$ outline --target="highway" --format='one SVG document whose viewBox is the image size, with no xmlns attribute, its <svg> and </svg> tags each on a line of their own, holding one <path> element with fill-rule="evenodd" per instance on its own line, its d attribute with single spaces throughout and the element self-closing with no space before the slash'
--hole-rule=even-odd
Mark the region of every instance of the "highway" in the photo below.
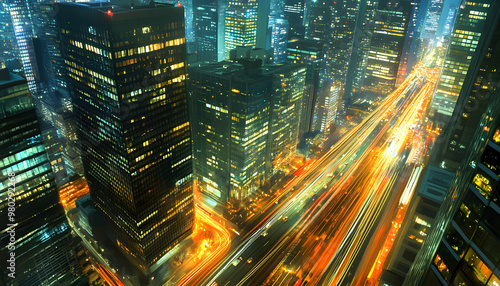
<svg viewBox="0 0 500 286">
<path fill-rule="evenodd" d="M 282 193 L 282 201 L 277 208 L 232 248 L 232 252 L 212 270 L 200 284 L 205 285 L 317 285 L 321 284 L 340 285 L 352 271 L 351 267 L 356 260 L 380 214 L 380 210 L 393 198 L 390 191 L 397 182 L 399 175 L 404 169 L 410 141 L 414 133 L 411 127 L 418 121 L 433 89 L 437 71 L 425 67 L 420 63 L 405 81 L 378 106 L 375 111 L 334 145 L 320 158 L 309 163 L 301 173 L 287 182 Z"/>
</svg>

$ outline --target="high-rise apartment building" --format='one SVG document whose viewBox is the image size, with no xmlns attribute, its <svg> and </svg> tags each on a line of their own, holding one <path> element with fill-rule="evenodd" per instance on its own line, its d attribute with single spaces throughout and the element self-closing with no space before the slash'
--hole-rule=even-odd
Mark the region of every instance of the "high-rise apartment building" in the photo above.
<svg viewBox="0 0 500 286">
<path fill-rule="evenodd" d="M 1 285 L 72 285 L 77 279 L 78 264 L 71 246 L 71 234 L 59 197 L 50 162 L 47 155 L 33 101 L 28 89 L 27 81 L 5 69 L 0 69 L 0 194 L 1 199 L 0 210 L 2 229 L 0 236 L 0 249 L 2 270 Z"/>
<path fill-rule="evenodd" d="M 462 4 L 457 17 L 447 54 L 445 58 L 440 78 L 439 78 L 433 99 L 431 103 L 431 116 L 434 116 L 434 121 L 438 128 L 443 129 L 449 121 L 453 113 L 456 103 L 475 53 L 479 44 L 485 40 L 484 28 L 488 17 L 493 17 L 495 13 L 490 13 L 492 1 L 488 0 L 479 0 L 475 1 L 467 1 Z"/>
<path fill-rule="evenodd" d="M 146 6 L 118 6 L 107 3 L 71 4 L 57 4 L 57 22 L 73 100 L 73 106 L 81 148 L 83 165 L 91 196 L 98 210 L 103 214 L 116 238 L 117 245 L 128 258 L 145 274 L 154 270 L 161 263 L 160 259 L 186 235 L 191 232 L 194 221 L 191 142 L 186 90 L 186 52 L 183 8 L 167 4 L 157 4 Z"/>
</svg>

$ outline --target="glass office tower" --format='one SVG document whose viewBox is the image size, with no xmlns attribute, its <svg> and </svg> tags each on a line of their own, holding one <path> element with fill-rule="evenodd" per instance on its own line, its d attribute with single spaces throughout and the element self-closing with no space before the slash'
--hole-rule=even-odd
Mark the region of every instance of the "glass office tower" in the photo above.
<svg viewBox="0 0 500 286">
<path fill-rule="evenodd" d="M 442 130 L 450 120 L 467 73 L 479 43 L 482 42 L 481 37 L 484 33 L 485 23 L 489 14 L 495 17 L 494 13 L 489 12 L 491 4 L 495 1 L 487 0 L 475 0 L 473 1 L 465 1 L 459 11 L 452 35 L 451 40 L 442 70 L 442 73 L 438 81 L 434 97 L 431 103 L 431 112 L 434 116 L 434 121 Z"/>
<path fill-rule="evenodd" d="M 145 6 L 116 6 L 108 3 L 74 4 L 57 4 L 57 20 L 71 91 L 82 153 L 82 160 L 92 199 L 107 220 L 117 239 L 116 244 L 145 274 L 157 268 L 159 260 L 186 235 L 191 232 L 194 221 L 194 207 L 192 187 L 192 167 L 190 130 L 185 82 L 186 76 L 186 53 L 183 8 L 167 4 L 160 4 Z"/>
<path fill-rule="evenodd" d="M 9 72 L 5 69 L 0 69 L 0 219 L 2 227 L 0 233 L 0 249 L 2 274 L 0 279 L 1 285 L 72 285 L 78 278 L 75 274 L 79 266 L 71 246 L 71 233 L 62 207 L 59 202 L 59 196 L 50 162 L 47 155 L 33 101 L 29 93 L 26 80 Z M 13 271 L 7 268 L 14 265 Z"/>
<path fill-rule="evenodd" d="M 447 193 L 435 220 L 433 229 L 425 241 L 405 281 L 405 285 L 498 285 L 500 274 L 500 253 L 497 248 L 500 243 L 500 209 L 499 205 L 500 155 L 500 79 L 498 72 L 500 65 L 500 44 L 499 40 L 500 3 L 493 3 L 491 8 L 495 17 L 491 18 L 484 33 L 485 38 L 489 39 L 486 43 L 480 44 L 465 79 L 454 113 L 453 122 L 444 138 L 444 162 L 440 165 L 456 171 L 455 178 Z"/>
<path fill-rule="evenodd" d="M 255 47 L 257 40 L 257 16 L 258 2 L 254 0 L 235 1 L 229 1 L 225 16 L 225 47 L 226 59 L 229 59 L 229 52 L 239 46 L 251 47 Z"/>
</svg>

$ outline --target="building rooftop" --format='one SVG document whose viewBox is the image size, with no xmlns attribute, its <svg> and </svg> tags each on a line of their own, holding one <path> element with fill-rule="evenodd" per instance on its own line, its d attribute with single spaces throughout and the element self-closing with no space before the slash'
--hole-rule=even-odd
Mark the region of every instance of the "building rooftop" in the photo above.
<svg viewBox="0 0 500 286">
<path fill-rule="evenodd" d="M 113 0 L 110 2 L 99 2 L 77 3 L 58 3 L 58 5 L 63 5 L 84 7 L 100 11 L 101 12 L 113 16 L 118 14 L 128 13 L 132 11 L 138 11 L 151 10 L 162 7 L 168 7 L 172 8 L 177 7 L 181 7 L 173 4 L 159 3 L 152 1 L 147 4 L 140 3 L 139 0 Z"/>
<path fill-rule="evenodd" d="M 0 87 L 5 88 L 13 85 L 20 84 L 26 82 L 26 80 L 20 76 L 17 75 L 9 72 L 10 71 L 6 68 L 0 68 Z"/>
<path fill-rule="evenodd" d="M 273 74 L 281 70 L 285 70 L 291 67 L 300 67 L 300 65 L 293 65 L 286 63 L 279 65 L 262 65 L 262 60 L 256 59 L 242 59 L 237 62 L 225 61 L 216 63 L 204 64 L 190 68 L 195 71 L 199 71 L 203 73 L 216 75 L 223 78 L 228 78 L 237 77 L 237 80 L 242 81 L 251 81 L 263 78 L 269 78 L 269 75 Z"/>
<path fill-rule="evenodd" d="M 421 185 L 418 191 L 418 195 L 424 197 L 433 201 L 439 204 L 443 201 L 445 195 L 455 175 L 450 172 L 434 166 L 430 165 L 427 169 Z"/>
</svg>

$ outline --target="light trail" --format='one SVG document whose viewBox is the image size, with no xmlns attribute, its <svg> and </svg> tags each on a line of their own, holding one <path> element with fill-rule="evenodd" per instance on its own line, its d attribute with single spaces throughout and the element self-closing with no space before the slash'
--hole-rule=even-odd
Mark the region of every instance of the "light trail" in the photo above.
<svg viewBox="0 0 500 286">
<path fill-rule="evenodd" d="M 395 183 L 399 173 L 398 166 L 405 163 L 402 157 L 389 155 L 399 154 L 404 147 L 409 137 L 410 127 L 418 116 L 418 111 L 428 96 L 430 88 L 429 84 L 432 73 L 420 63 L 411 75 L 366 118 L 329 149 L 325 154 L 302 169 L 302 173 L 288 182 L 282 193 L 289 192 L 292 187 L 296 188 L 287 201 L 250 233 L 233 252 L 213 273 L 207 281 L 206 285 L 210 285 L 216 281 L 220 285 L 235 285 L 231 277 L 241 275 L 233 268 L 229 268 L 233 260 L 250 251 L 250 246 L 267 251 L 265 258 L 256 263 L 249 269 L 240 273 L 248 282 L 258 273 L 257 269 L 268 269 L 273 262 L 269 258 L 276 244 L 289 235 L 291 230 L 296 230 L 295 239 L 290 239 L 283 247 L 299 240 L 301 236 L 319 231 L 318 235 L 326 238 L 313 241 L 307 239 L 300 243 L 307 249 L 312 250 L 313 255 L 309 263 L 307 254 L 303 256 L 300 278 L 304 282 L 315 283 L 323 279 L 337 283 L 346 277 L 362 246 L 381 211 L 381 207 L 386 203 L 390 196 L 390 190 Z M 257 246 L 256 242 L 262 233 L 277 231 L 273 225 L 290 210 L 299 206 L 314 193 L 318 195 L 318 199 L 306 206 L 298 221 L 290 226 L 287 231 L 280 232 L 281 239 L 276 238 L 267 246 Z M 334 186 L 324 190 L 323 185 L 329 185 L 333 178 L 337 181 Z M 358 170 L 362 162 L 369 165 L 363 167 L 362 172 Z M 273 274 L 283 277 L 281 272 L 274 270 Z M 317 242 L 321 251 L 314 251 Z M 369 189 L 360 185 L 361 180 Z M 328 226 L 320 221 L 331 222 Z M 390 140 L 384 138 L 387 132 Z M 391 140 L 391 148 L 387 147 Z M 353 176 L 359 179 L 352 180 Z"/>
<path fill-rule="evenodd" d="M 208 266 L 219 260 L 217 258 L 221 257 L 229 250 L 230 244 L 230 236 L 227 230 L 223 227 L 207 214 L 207 211 L 203 209 L 203 208 L 196 204 L 198 210 L 196 213 L 205 223 L 210 225 L 218 231 L 214 232 L 217 234 L 219 243 L 216 249 L 209 255 L 200 263 L 185 276 L 177 285 L 180 286 L 196 283 L 199 279 L 191 282 L 196 276 L 199 276 L 209 271 Z"/>
</svg>

